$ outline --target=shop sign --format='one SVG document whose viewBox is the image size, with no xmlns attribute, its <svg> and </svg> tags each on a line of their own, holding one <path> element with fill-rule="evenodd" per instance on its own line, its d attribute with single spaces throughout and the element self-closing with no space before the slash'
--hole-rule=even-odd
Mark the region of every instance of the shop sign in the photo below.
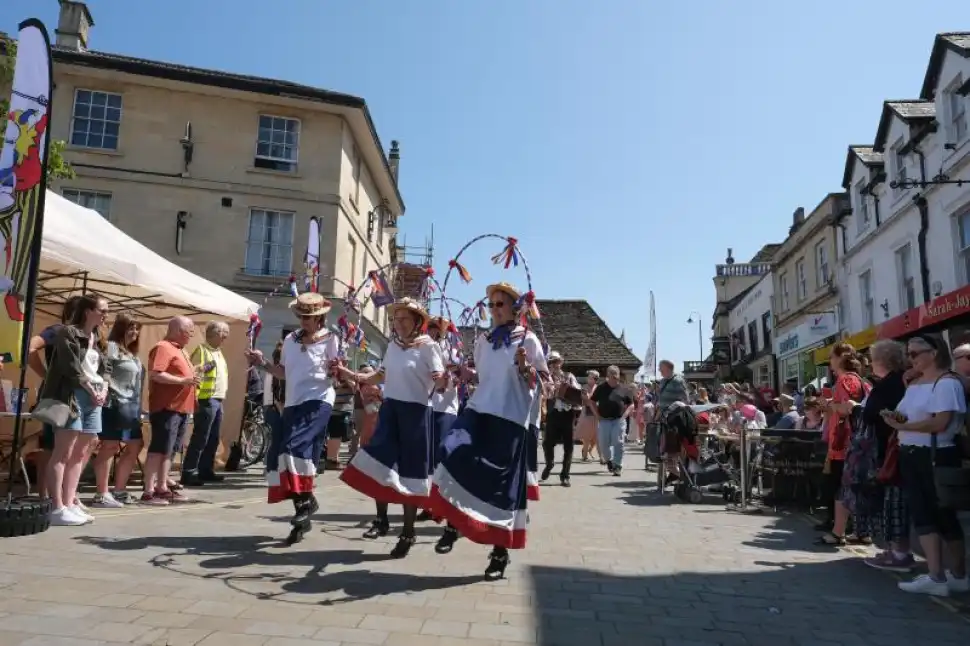
<svg viewBox="0 0 970 646">
<path fill-rule="evenodd" d="M 810 315 L 804 321 L 785 336 L 779 337 L 777 347 L 776 355 L 785 356 L 806 347 L 810 347 L 837 333 L 837 321 L 834 313 L 829 312 Z"/>
<path fill-rule="evenodd" d="M 961 315 L 970 313 L 970 284 L 933 299 L 927 303 L 908 311 L 881 324 L 878 330 L 878 339 L 893 339 L 906 336 L 926 327 L 932 326 Z"/>
<path fill-rule="evenodd" d="M 850 345 L 855 349 L 860 351 L 866 349 L 874 343 L 878 338 L 879 326 L 871 326 L 871 327 L 851 335 L 845 337 L 840 341 L 815 350 L 813 354 L 813 358 L 814 364 L 818 366 L 827 365 L 832 351 L 837 343 L 846 343 Z"/>
<path fill-rule="evenodd" d="M 730 337 L 724 337 L 714 337 L 712 340 L 712 358 L 717 365 L 731 365 L 731 346 Z"/>
<path fill-rule="evenodd" d="M 800 327 L 789 333 L 785 337 L 778 339 L 778 349 L 776 354 L 780 356 L 785 356 L 797 352 L 800 347 L 800 339 L 799 332 Z"/>
</svg>

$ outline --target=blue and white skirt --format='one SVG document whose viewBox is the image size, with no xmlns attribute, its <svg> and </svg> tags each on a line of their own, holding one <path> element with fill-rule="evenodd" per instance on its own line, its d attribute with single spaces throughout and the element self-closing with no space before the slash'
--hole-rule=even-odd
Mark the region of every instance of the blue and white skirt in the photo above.
<svg viewBox="0 0 970 646">
<path fill-rule="evenodd" d="M 527 503 L 528 439 L 532 432 L 518 424 L 489 414 L 482 414 L 466 408 L 442 443 L 442 460 L 435 471 L 428 507 L 435 516 L 445 519 L 465 537 L 476 543 L 518 549 L 526 547 Z"/>
<path fill-rule="evenodd" d="M 444 439 L 452 428 L 458 418 L 455 414 L 444 412 L 434 411 L 432 414 L 433 425 L 432 426 L 432 474 L 441 458 L 441 447 Z"/>
<path fill-rule="evenodd" d="M 372 437 L 366 446 L 361 446 L 354 457 L 341 474 L 340 479 L 356 490 L 380 502 L 392 504 L 403 504 L 421 507 L 426 505 L 431 485 L 432 461 L 432 408 L 425 404 L 385 399 L 380 409 L 376 428 Z"/>
<path fill-rule="evenodd" d="M 272 436 L 267 452 L 267 462 L 268 503 L 277 503 L 287 500 L 298 494 L 312 493 L 316 471 L 316 461 L 315 448 L 320 438 L 325 435 L 332 408 L 331 404 L 317 399 L 283 408 L 281 423 L 272 427 Z"/>
<path fill-rule="evenodd" d="M 538 501 L 540 498 L 540 488 L 538 474 L 538 462 L 539 440 L 540 430 L 538 426 L 533 425 L 529 427 L 529 433 L 527 439 L 527 499 L 530 501 Z"/>
</svg>

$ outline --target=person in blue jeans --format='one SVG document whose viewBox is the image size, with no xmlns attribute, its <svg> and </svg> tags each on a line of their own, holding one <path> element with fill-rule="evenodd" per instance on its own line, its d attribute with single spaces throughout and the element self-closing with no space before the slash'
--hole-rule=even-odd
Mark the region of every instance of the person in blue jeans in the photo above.
<svg viewBox="0 0 970 646">
<path fill-rule="evenodd" d="M 634 403 L 628 388 L 620 382 L 620 369 L 616 366 L 610 366 L 606 372 L 606 381 L 598 385 L 589 399 L 598 423 L 597 440 L 600 455 L 607 459 L 607 468 L 615 477 L 621 474 L 624 449 L 624 434 L 626 421 L 634 410 Z"/>
</svg>

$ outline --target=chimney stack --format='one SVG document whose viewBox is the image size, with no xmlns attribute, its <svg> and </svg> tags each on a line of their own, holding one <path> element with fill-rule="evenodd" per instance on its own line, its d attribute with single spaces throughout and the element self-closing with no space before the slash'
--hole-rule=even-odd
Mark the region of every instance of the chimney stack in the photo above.
<svg viewBox="0 0 970 646">
<path fill-rule="evenodd" d="M 730 265 L 735 263 L 735 260 L 733 256 L 733 250 L 732 248 L 728 248 L 725 263 L 726 264 Z"/>
<path fill-rule="evenodd" d="M 389 164 L 390 172 L 396 185 L 398 183 L 400 159 L 400 155 L 399 142 L 396 140 L 392 140 L 389 155 Z"/>
<path fill-rule="evenodd" d="M 791 235 L 801 227 L 805 220 L 805 211 L 803 207 L 799 207 L 794 211 L 793 218 L 793 222 L 791 228 L 790 226 L 789 235 Z"/>
<path fill-rule="evenodd" d="M 86 51 L 88 47 L 88 36 L 90 28 L 94 26 L 93 19 L 86 3 L 80 0 L 59 0 L 60 8 L 57 30 L 55 30 L 57 46 L 77 51 Z"/>
</svg>

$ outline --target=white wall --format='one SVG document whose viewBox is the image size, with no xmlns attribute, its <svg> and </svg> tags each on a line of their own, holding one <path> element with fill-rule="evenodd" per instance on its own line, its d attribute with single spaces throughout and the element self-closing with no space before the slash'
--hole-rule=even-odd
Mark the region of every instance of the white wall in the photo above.
<svg viewBox="0 0 970 646">
<path fill-rule="evenodd" d="M 773 292 L 773 280 L 771 272 L 765 275 L 737 305 L 729 313 L 728 317 L 731 334 L 743 326 L 747 330 L 747 324 L 753 321 L 758 321 L 757 350 L 761 351 L 765 346 L 764 332 L 761 321 L 764 314 L 771 311 Z M 750 341 L 745 330 L 746 353 L 750 353 Z M 773 329 L 773 323 L 769 320 L 769 330 Z"/>
</svg>

